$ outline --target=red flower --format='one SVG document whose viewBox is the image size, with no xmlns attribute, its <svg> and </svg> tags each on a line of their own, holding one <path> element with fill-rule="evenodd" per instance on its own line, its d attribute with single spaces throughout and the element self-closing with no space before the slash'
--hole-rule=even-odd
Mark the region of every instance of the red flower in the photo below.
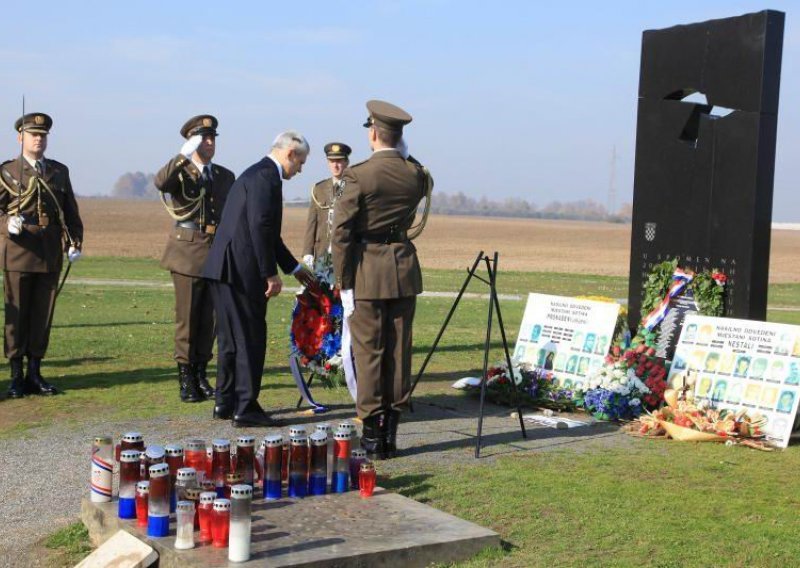
<svg viewBox="0 0 800 568">
<path fill-rule="evenodd" d="M 717 284 L 721 286 L 725 284 L 727 281 L 727 277 L 724 273 L 716 271 L 711 274 L 712 278 Z"/>
</svg>

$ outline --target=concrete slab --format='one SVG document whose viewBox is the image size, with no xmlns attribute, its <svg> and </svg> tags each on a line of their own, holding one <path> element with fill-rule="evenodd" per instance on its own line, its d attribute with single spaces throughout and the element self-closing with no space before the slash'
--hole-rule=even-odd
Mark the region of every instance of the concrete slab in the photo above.
<svg viewBox="0 0 800 568">
<path fill-rule="evenodd" d="M 154 549 L 136 537 L 123 530 L 119 530 L 86 558 L 77 564 L 75 568 L 147 568 L 157 562 L 159 556 Z"/>
<path fill-rule="evenodd" d="M 487 547 L 499 546 L 500 540 L 497 533 L 402 496 L 378 488 L 372 498 L 362 499 L 357 492 L 268 502 L 258 499 L 253 503 L 252 559 L 240 566 L 311 567 L 423 567 L 435 563 L 446 563 L 467 559 Z M 94 541 L 101 542 L 120 528 L 143 540 L 159 553 L 159 567 L 228 566 L 227 549 L 218 549 L 207 544 L 188 551 L 177 551 L 174 547 L 175 524 L 173 515 L 170 538 L 150 539 L 134 522 L 120 520 L 117 516 L 117 503 L 92 503 L 85 498 L 82 503 L 82 519 Z"/>
</svg>

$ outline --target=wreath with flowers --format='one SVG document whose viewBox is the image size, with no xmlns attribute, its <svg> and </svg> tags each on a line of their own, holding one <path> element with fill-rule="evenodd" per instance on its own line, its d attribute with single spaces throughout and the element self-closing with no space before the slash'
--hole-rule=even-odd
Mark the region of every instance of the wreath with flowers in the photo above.
<svg viewBox="0 0 800 568">
<path fill-rule="evenodd" d="M 641 309 L 643 319 L 661 304 L 675 282 L 675 275 L 680 272 L 689 276 L 685 287 L 692 290 L 700 314 L 715 317 L 720 317 L 724 314 L 725 288 L 727 277 L 724 273 L 717 269 L 708 270 L 696 273 L 680 269 L 677 258 L 671 261 L 665 261 L 653 267 L 645 284 Z"/>
<path fill-rule="evenodd" d="M 315 288 L 306 288 L 297 294 L 290 329 L 290 351 L 312 374 L 322 379 L 327 386 L 336 386 L 343 383 L 341 348 L 343 309 L 338 289 L 334 287 L 332 271 L 328 263 L 319 262 L 314 266 L 319 285 Z"/>
</svg>

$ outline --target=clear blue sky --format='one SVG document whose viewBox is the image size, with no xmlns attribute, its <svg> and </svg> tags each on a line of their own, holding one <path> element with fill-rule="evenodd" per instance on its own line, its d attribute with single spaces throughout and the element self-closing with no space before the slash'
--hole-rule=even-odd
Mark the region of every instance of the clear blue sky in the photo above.
<svg viewBox="0 0 800 568">
<path fill-rule="evenodd" d="M 78 194 L 107 194 L 118 176 L 127 171 L 154 172 L 180 148 L 179 127 L 191 115 L 209 112 L 220 118 L 217 161 L 238 173 L 265 154 L 275 133 L 295 127 L 309 138 L 313 150 L 306 170 L 284 188 L 287 199 L 304 196 L 311 184 L 327 175 L 321 146 L 334 139 L 352 144 L 356 161 L 368 153 L 363 123 L 366 99 L 383 98 L 405 107 L 415 118 L 406 133 L 412 152 L 431 168 L 439 190 L 495 197 L 521 196 L 541 205 L 553 200 L 593 199 L 606 204 L 612 147 L 617 146 L 617 203 L 631 200 L 641 31 L 772 8 L 787 12 L 783 60 L 774 209 L 775 221 L 800 221 L 800 130 L 800 86 L 797 75 L 800 40 L 792 11 L 797 2 L 710 1 L 502 2 L 433 0 L 425 2 L 161 2 L 11 2 L 4 5 L 0 53 L 4 78 L 0 101 L 0 156 L 13 157 L 18 150 L 12 126 L 21 111 L 21 94 L 26 94 L 28 109 L 51 113 L 55 121 L 47 155 L 69 164 Z"/>
</svg>

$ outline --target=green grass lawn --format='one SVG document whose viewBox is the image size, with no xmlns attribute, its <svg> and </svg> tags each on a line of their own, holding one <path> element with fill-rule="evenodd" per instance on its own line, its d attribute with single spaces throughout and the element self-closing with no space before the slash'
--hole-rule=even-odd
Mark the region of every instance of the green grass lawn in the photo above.
<svg viewBox="0 0 800 568">
<path fill-rule="evenodd" d="M 743 449 L 642 440 L 634 442 L 632 450 L 608 449 L 598 444 L 585 450 L 523 453 L 494 462 L 480 461 L 452 470 L 433 465 L 418 465 L 381 483 L 404 494 L 498 531 L 504 540 L 504 548 L 484 553 L 466 566 L 788 566 L 800 556 L 800 487 L 793 474 L 800 466 L 800 451 L 794 446 L 783 452 L 761 453 Z M 45 374 L 68 392 L 65 396 L 0 401 L 0 439 L 25 434 L 35 427 L 69 427 L 91 416 L 93 420 L 143 419 L 166 415 L 207 415 L 211 406 L 180 404 L 172 354 L 173 298 L 171 290 L 68 285 L 59 300 Z M 417 393 L 421 397 L 450 393 L 451 382 L 480 368 L 487 302 L 469 298 L 461 304 Z M 267 409 L 293 406 L 298 396 L 287 367 L 287 332 L 292 296 L 287 293 L 270 302 L 267 366 L 261 400 Z M 537 273 L 501 274 L 500 293 L 538 292 L 626 297 L 626 281 L 621 278 Z M 108 278 L 170 281 L 155 261 L 143 259 L 87 259 L 74 267 L 75 278 Z M 415 323 L 415 369 L 420 365 L 453 301 L 445 298 L 420 298 Z M 426 289 L 454 291 L 462 284 L 464 271 L 427 271 Z M 509 338 L 514 343 L 525 303 L 511 300 L 501 303 Z M 770 288 L 772 305 L 800 306 L 798 285 L 777 285 Z M 73 526 L 53 537 L 53 546 L 81 549 L 86 536 Z M 324 403 L 350 403 L 344 388 L 314 391 Z M 800 324 L 800 312 L 770 310 L 769 320 Z M 496 333 L 491 361 L 501 359 Z M 7 370 L 3 367 L 0 391 L 8 389 Z M 475 282 L 471 291 L 485 291 Z"/>
</svg>

